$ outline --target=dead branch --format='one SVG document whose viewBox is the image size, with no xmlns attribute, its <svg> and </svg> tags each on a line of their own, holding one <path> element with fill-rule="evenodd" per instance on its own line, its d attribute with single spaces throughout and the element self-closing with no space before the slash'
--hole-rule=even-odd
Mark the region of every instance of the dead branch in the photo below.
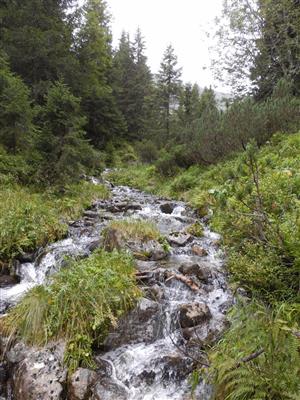
<svg viewBox="0 0 300 400">
<path fill-rule="evenodd" d="M 189 287 L 192 291 L 197 292 L 198 292 L 201 290 L 199 286 L 190 278 L 187 278 L 186 276 L 174 273 L 167 273 L 168 277 L 167 281 L 172 279 L 176 279 L 182 282 Z"/>
</svg>

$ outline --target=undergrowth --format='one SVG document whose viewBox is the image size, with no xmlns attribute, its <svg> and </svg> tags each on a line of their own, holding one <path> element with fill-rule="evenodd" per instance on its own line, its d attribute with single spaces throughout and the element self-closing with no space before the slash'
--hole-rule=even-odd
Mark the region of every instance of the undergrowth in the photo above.
<svg viewBox="0 0 300 400">
<path fill-rule="evenodd" d="M 79 366 L 94 368 L 92 356 L 92 345 L 101 343 L 111 327 L 115 327 L 119 318 L 134 305 L 140 295 L 140 291 L 136 284 L 134 262 L 130 255 L 125 252 L 113 252 L 109 253 L 99 249 L 88 258 L 80 261 L 70 261 L 70 264 L 51 278 L 51 284 L 47 286 L 38 286 L 30 290 L 18 305 L 9 312 L 8 316 L 1 319 L 1 332 L 6 335 L 13 335 L 31 345 L 45 346 L 51 340 L 63 339 L 67 342 L 64 360 L 70 371 L 74 371 Z"/>
<path fill-rule="evenodd" d="M 53 189 L 49 189 L 45 191 L 29 187 L 25 187 L 11 182 L 6 182 L 6 184 L 2 184 L 0 191 L 0 262 L 8 263 L 15 257 L 25 252 L 32 251 L 39 247 L 62 237 L 67 233 L 67 226 L 66 222 L 70 219 L 75 219 L 79 217 L 85 208 L 98 198 L 107 198 L 109 194 L 108 190 L 102 185 L 97 186 L 87 182 L 83 182 L 65 187 L 62 193 Z"/>
</svg>

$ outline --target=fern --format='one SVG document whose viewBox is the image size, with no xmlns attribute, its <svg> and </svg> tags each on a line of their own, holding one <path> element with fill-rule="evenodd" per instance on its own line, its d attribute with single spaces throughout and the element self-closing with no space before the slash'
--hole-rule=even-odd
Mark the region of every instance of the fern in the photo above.
<svg viewBox="0 0 300 400">
<path fill-rule="evenodd" d="M 212 368 L 208 372 L 214 376 L 215 392 L 215 400 L 222 400 L 299 400 L 300 386 L 299 380 L 300 368 L 299 340 L 293 333 L 299 330 L 300 304 L 293 305 L 282 303 L 273 308 L 267 307 L 260 303 L 253 301 L 248 304 L 240 303 L 235 306 L 230 315 L 232 326 L 225 336 L 216 346 L 210 355 Z M 262 353 L 250 360 L 242 361 L 250 355 L 256 353 L 259 349 L 263 349 Z"/>
</svg>

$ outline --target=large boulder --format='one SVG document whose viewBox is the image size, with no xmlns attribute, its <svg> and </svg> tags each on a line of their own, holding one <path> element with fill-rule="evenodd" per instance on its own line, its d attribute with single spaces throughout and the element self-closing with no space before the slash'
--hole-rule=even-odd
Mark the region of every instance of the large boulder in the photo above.
<svg viewBox="0 0 300 400">
<path fill-rule="evenodd" d="M 209 307 L 204 303 L 193 303 L 191 304 L 184 304 L 180 307 L 179 314 L 179 322 L 181 327 L 183 328 L 187 328 L 196 326 L 204 322 L 208 321 L 211 317 L 211 313 Z"/>
<path fill-rule="evenodd" d="M 13 366 L 13 374 L 12 378 L 14 391 L 14 400 L 61 400 L 66 382 L 67 375 L 67 371 L 63 364 L 64 345 L 62 342 L 51 344 L 44 348 L 40 349 L 34 347 L 30 348 L 18 342 L 6 355 L 7 359 Z"/>
<path fill-rule="evenodd" d="M 144 298 L 142 298 L 135 309 L 119 320 L 117 328 L 108 335 L 104 343 L 105 347 L 109 349 L 114 349 L 122 345 L 130 343 L 145 342 L 150 343 L 158 337 L 162 335 L 162 325 L 160 320 L 159 305 L 157 302 Z"/>
</svg>

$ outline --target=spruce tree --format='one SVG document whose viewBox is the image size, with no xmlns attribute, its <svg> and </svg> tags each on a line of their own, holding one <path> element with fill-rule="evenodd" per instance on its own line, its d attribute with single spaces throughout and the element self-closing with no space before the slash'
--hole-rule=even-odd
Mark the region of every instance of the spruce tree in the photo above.
<svg viewBox="0 0 300 400">
<path fill-rule="evenodd" d="M 19 77 L 13 74 L 10 70 L 7 59 L 3 52 L 0 52 L 0 142 L 6 149 L 8 151 L 12 153 L 24 152 L 29 149 L 33 141 L 35 132 L 33 121 L 34 112 L 30 100 L 30 90 Z"/>
<path fill-rule="evenodd" d="M 135 116 L 135 90 L 134 86 L 135 82 L 135 67 L 133 51 L 131 47 L 130 38 L 127 32 L 123 31 L 119 43 L 117 50 L 115 52 L 113 59 L 113 83 L 114 91 L 119 109 L 122 113 L 127 125 L 129 137 L 134 133 L 133 128 Z"/>
<path fill-rule="evenodd" d="M 80 100 L 72 94 L 67 86 L 62 82 L 58 80 L 49 90 L 46 99 L 46 103 L 42 113 L 42 117 L 43 123 L 41 127 L 42 134 L 40 140 L 39 148 L 43 158 L 41 179 L 51 183 L 61 183 L 76 180 L 84 170 L 84 164 L 88 155 L 94 152 L 86 139 L 84 129 L 86 121 L 80 110 Z"/>
<path fill-rule="evenodd" d="M 78 34 L 78 46 L 77 50 L 79 62 L 80 76 L 77 83 L 76 94 L 82 98 L 82 106 L 87 118 L 87 133 L 89 138 L 96 147 L 102 147 L 110 139 L 123 134 L 125 130 L 125 126 L 124 121 L 118 109 L 112 92 L 111 79 L 112 58 L 111 41 L 111 35 L 109 27 L 109 15 L 108 15 L 105 2 L 101 0 L 88 0 L 83 9 L 83 17 L 84 21 Z"/>
<path fill-rule="evenodd" d="M 10 60 L 12 71 L 20 75 L 27 85 L 31 87 L 35 99 L 42 103 L 45 94 L 49 85 L 60 77 L 68 77 L 72 72 L 72 68 L 75 62 L 71 51 L 73 26 L 71 22 L 70 8 L 74 2 L 73 0 L 3 0 L 0 5 L 1 25 L 0 30 L 1 46 L 8 55 Z"/>
<path fill-rule="evenodd" d="M 145 42 L 140 29 L 138 28 L 135 35 L 134 41 L 132 46 L 133 50 L 134 62 L 135 66 L 134 87 L 135 109 L 135 117 L 133 122 L 132 131 L 137 133 L 138 138 L 142 138 L 146 132 L 146 120 L 149 113 L 149 104 L 148 99 L 151 95 L 153 82 L 152 81 L 152 76 L 149 68 L 147 64 L 147 58 L 145 55 Z"/>
<path fill-rule="evenodd" d="M 173 48 L 170 44 L 164 53 L 162 61 L 160 65 L 160 69 L 158 75 L 159 94 L 161 102 L 162 118 L 163 126 L 165 130 L 166 136 L 168 139 L 170 136 L 170 122 L 172 109 L 176 108 L 178 101 L 179 92 L 180 86 L 181 68 L 177 67 L 178 61 Z"/>
</svg>

